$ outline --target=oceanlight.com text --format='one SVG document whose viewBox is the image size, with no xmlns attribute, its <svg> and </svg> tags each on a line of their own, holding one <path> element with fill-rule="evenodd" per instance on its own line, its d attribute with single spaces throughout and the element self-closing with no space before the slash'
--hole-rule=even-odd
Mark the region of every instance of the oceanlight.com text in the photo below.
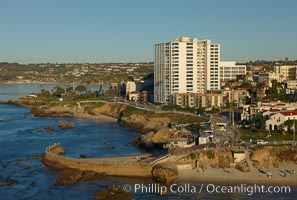
<svg viewBox="0 0 297 200">
<path fill-rule="evenodd" d="M 231 185 L 227 185 L 205 184 L 189 184 L 191 183 L 180 184 L 174 183 L 170 185 L 162 185 L 158 183 L 144 184 L 141 183 L 131 184 L 126 184 L 122 187 L 124 191 L 133 193 L 148 194 L 158 194 L 162 195 L 170 193 L 177 194 L 197 194 L 201 193 L 218 194 L 245 194 L 249 196 L 256 194 L 291 194 L 291 186 L 273 186 L 253 184 L 249 185 L 245 184 Z"/>
</svg>

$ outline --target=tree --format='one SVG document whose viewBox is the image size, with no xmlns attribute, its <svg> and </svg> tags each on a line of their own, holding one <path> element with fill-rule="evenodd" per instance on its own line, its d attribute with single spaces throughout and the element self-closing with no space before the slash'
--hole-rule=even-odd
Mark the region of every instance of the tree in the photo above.
<svg viewBox="0 0 297 200">
<path fill-rule="evenodd" d="M 266 98 L 271 100 L 273 99 L 277 99 L 279 98 L 278 85 L 277 81 L 275 80 L 270 81 L 272 82 L 272 87 L 269 88 L 266 92 Z"/>
<path fill-rule="evenodd" d="M 40 95 L 42 98 L 49 97 L 50 96 L 50 92 L 44 89 L 41 89 Z"/>
<path fill-rule="evenodd" d="M 61 95 L 65 93 L 65 89 L 59 86 L 56 86 L 53 91 L 53 95 L 56 96 L 63 96 Z"/>
<path fill-rule="evenodd" d="M 243 88 L 244 88 L 248 90 L 252 90 L 256 88 L 255 87 L 251 85 L 252 84 L 248 82 L 244 82 L 238 87 Z"/>
<path fill-rule="evenodd" d="M 293 129 L 296 128 L 296 125 L 294 120 L 287 120 L 285 123 L 285 124 L 288 128 L 288 132 L 289 131 L 293 128 Z M 295 123 L 295 128 L 294 126 Z"/>
<path fill-rule="evenodd" d="M 256 116 L 254 120 L 255 120 L 255 126 L 258 130 L 263 129 L 261 130 L 265 130 L 266 118 L 265 117 L 257 116 Z"/>
<path fill-rule="evenodd" d="M 86 91 L 87 89 L 85 85 L 79 85 L 75 87 L 75 91 L 81 93 L 87 92 Z"/>
<path fill-rule="evenodd" d="M 285 135 L 285 132 L 284 125 L 280 125 L 279 128 L 279 130 L 278 130 L 280 134 Z"/>
<path fill-rule="evenodd" d="M 235 111 L 236 107 L 236 101 L 232 101 L 234 102 L 229 102 L 228 106 L 229 108 L 229 114 L 232 126 L 234 126 L 235 125 L 234 120 Z"/>
<path fill-rule="evenodd" d="M 66 88 L 66 93 L 70 94 L 73 93 L 73 87 L 68 85 Z"/>
</svg>

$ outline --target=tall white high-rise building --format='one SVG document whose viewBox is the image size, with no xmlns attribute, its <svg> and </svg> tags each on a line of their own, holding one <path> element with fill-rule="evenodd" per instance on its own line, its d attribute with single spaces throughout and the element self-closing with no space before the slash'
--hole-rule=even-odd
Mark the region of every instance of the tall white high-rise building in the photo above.
<svg viewBox="0 0 297 200">
<path fill-rule="evenodd" d="M 154 101 L 157 102 L 170 103 L 172 94 L 175 93 L 204 93 L 208 90 L 219 90 L 220 88 L 220 45 L 218 44 L 212 44 L 210 40 L 198 40 L 197 38 L 181 37 L 182 38 L 177 38 L 172 41 L 155 45 L 154 72 Z"/>
</svg>

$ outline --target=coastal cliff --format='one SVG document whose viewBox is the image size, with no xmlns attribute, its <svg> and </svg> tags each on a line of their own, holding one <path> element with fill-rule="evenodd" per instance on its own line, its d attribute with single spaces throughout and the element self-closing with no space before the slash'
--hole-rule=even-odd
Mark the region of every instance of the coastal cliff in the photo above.
<svg viewBox="0 0 297 200">
<path fill-rule="evenodd" d="M 196 116 L 176 113 L 164 113 L 161 111 L 152 111 L 136 108 L 130 105 L 110 102 L 101 103 L 86 103 L 82 105 L 78 105 L 77 103 L 57 102 L 46 102 L 46 101 L 25 98 L 11 99 L 8 103 L 18 104 L 19 105 L 31 107 L 31 112 L 34 116 L 51 117 L 73 117 L 89 119 L 96 119 L 100 116 L 110 117 L 119 122 L 122 127 L 141 133 L 147 136 L 141 141 L 145 143 L 163 143 L 165 139 L 170 136 L 168 129 L 168 124 L 176 124 L 195 123 L 199 124 L 203 119 Z"/>
<path fill-rule="evenodd" d="M 136 108 L 126 104 L 117 104 L 119 103 L 106 102 L 102 106 L 93 108 L 92 113 L 106 115 L 115 118 L 117 118 L 122 126 L 142 133 L 146 133 L 150 131 L 155 131 L 168 126 L 168 124 L 173 123 L 177 124 L 190 123 L 196 123 L 202 121 L 202 119 L 198 117 L 194 116 L 185 115 L 176 113 L 165 113 L 146 110 Z"/>
</svg>

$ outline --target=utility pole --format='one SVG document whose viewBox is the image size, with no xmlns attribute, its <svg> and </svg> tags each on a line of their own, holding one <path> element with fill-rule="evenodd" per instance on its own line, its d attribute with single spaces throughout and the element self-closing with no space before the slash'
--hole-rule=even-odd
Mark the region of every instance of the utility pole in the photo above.
<svg viewBox="0 0 297 200">
<path fill-rule="evenodd" d="M 296 123 L 295 118 L 294 116 L 294 127 L 293 138 L 293 142 L 292 146 L 295 145 L 295 138 L 296 129 L 296 125 L 295 121 Z"/>
<path fill-rule="evenodd" d="M 234 119 L 235 111 L 234 109 L 236 108 L 233 108 L 232 113 L 232 125 L 234 128 L 235 123 Z"/>
</svg>

